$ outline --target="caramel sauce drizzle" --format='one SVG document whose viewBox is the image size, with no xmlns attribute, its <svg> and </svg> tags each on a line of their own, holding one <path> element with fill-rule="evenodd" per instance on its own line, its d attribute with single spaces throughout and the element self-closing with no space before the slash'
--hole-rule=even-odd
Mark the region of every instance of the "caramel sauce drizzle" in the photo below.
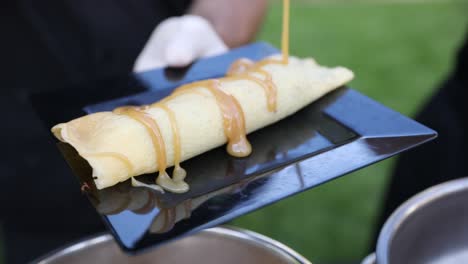
<svg viewBox="0 0 468 264">
<path fill-rule="evenodd" d="M 221 110 L 223 118 L 223 124 L 224 132 L 228 142 L 227 146 L 227 150 L 230 155 L 237 157 L 245 157 L 249 155 L 252 150 L 251 146 L 246 137 L 245 120 L 243 110 L 235 97 L 224 92 L 222 88 L 220 80 L 216 79 L 209 80 L 188 84 L 180 87 L 174 91 L 174 95 L 175 95 L 195 87 L 199 87 L 207 89 L 215 98 L 218 105 Z"/>
<path fill-rule="evenodd" d="M 179 87 L 173 91 L 173 93 L 157 102 L 150 105 L 150 108 L 159 106 L 160 104 L 164 104 L 168 101 L 176 97 L 176 95 L 189 94 L 197 94 L 203 97 L 206 95 L 197 90 L 183 90 L 177 91 L 182 87 Z M 195 84 L 197 82 L 195 82 L 191 84 Z M 174 92 L 178 91 L 177 94 Z"/>
<path fill-rule="evenodd" d="M 158 107 L 166 112 L 169 119 L 173 136 L 174 152 L 174 170 L 172 175 L 172 179 L 176 181 L 183 181 L 186 176 L 186 171 L 180 166 L 181 154 L 181 149 L 179 129 L 178 130 L 176 118 L 174 112 L 166 105 L 162 103 L 158 103 L 160 104 L 154 104 L 150 107 Z"/>
<path fill-rule="evenodd" d="M 229 76 L 233 76 L 245 73 L 252 69 L 255 65 L 255 61 L 254 63 L 252 60 L 245 58 L 240 58 L 232 63 L 229 68 L 226 75 Z"/>
<path fill-rule="evenodd" d="M 150 117 L 146 112 L 142 111 L 146 109 L 146 107 L 143 108 L 139 107 L 126 107 L 124 108 L 118 108 L 114 110 L 114 113 L 125 115 L 135 120 L 143 125 L 148 132 L 151 137 L 152 142 L 157 158 L 157 163 L 160 174 L 165 174 L 166 166 L 165 144 L 161 134 L 160 129 L 158 125 L 155 120 Z"/>
<path fill-rule="evenodd" d="M 186 175 L 185 170 L 180 167 L 181 153 L 180 135 L 178 129 L 174 112 L 168 107 L 164 103 L 178 95 L 186 93 L 196 93 L 200 94 L 200 92 L 191 88 L 197 87 L 206 89 L 214 96 L 223 116 L 223 126 L 225 135 L 228 141 L 227 146 L 227 150 L 230 155 L 237 157 L 246 157 L 251 153 L 252 149 L 250 144 L 246 137 L 245 119 L 243 111 L 241 106 L 235 97 L 226 93 L 222 89 L 220 79 L 209 80 L 191 83 L 178 88 L 169 96 L 150 106 L 134 107 L 123 107 L 115 109 L 114 113 L 128 116 L 142 124 L 146 129 L 151 138 L 157 159 L 156 162 L 158 166 L 159 174 L 157 179 L 157 183 L 166 188 L 168 184 L 174 188 L 176 183 L 172 180 L 182 182 Z M 285 65 L 289 63 L 289 24 L 290 0 L 283 0 L 283 10 L 282 33 L 281 44 L 282 42 L 282 59 L 272 58 L 265 59 L 256 63 L 247 59 L 241 59 L 234 62 L 231 66 L 224 80 L 249 80 L 258 84 L 264 89 L 267 101 L 268 111 L 275 112 L 277 108 L 277 88 L 273 82 L 271 74 L 261 67 L 271 64 L 280 64 Z M 156 121 L 149 116 L 144 110 L 154 107 L 158 107 L 164 110 L 167 114 L 170 120 L 173 137 L 174 147 L 174 172 L 171 179 L 166 173 L 167 161 L 165 146 L 159 127 Z M 90 155 L 97 156 L 112 156 L 122 161 L 128 167 L 129 171 L 133 171 L 133 166 L 126 156 L 117 153 L 98 153 Z M 250 75 L 251 73 L 255 73 L 264 77 L 263 79 Z"/>
<path fill-rule="evenodd" d="M 241 74 L 236 76 L 228 77 L 223 78 L 223 80 L 231 81 L 244 80 L 248 80 L 256 83 L 261 87 L 262 87 L 265 92 L 267 103 L 267 107 L 268 111 L 273 112 L 277 111 L 276 110 L 276 86 L 272 85 L 268 82 L 268 79 L 264 80 L 263 80 L 254 76 L 251 76 L 246 73 L 247 74 Z"/>
<path fill-rule="evenodd" d="M 155 120 L 150 117 L 148 113 L 144 112 L 144 110 L 149 108 L 146 106 L 141 107 L 123 107 L 115 109 L 114 113 L 128 116 L 143 125 L 148 132 L 151 138 L 156 157 L 156 163 L 158 167 L 159 174 L 157 178 L 157 182 L 163 181 L 167 181 L 167 179 L 170 179 L 166 171 L 167 164 L 166 155 L 165 144 L 161 134 L 160 129 L 158 125 Z"/>
<path fill-rule="evenodd" d="M 282 53 L 283 57 L 282 60 L 283 64 L 288 64 L 289 60 L 289 27 L 290 17 L 289 19 L 290 11 L 290 0 L 283 0 L 283 10 L 282 31 Z"/>
<path fill-rule="evenodd" d="M 280 65 L 287 65 L 288 61 L 286 64 L 284 61 L 284 60 L 276 58 L 266 58 L 256 63 L 256 67 L 259 68 L 261 68 L 267 65 L 275 64 Z"/>
<path fill-rule="evenodd" d="M 271 74 L 259 67 L 252 61 L 246 58 L 242 58 L 237 60 L 232 64 L 227 73 L 227 76 L 236 76 L 234 77 L 228 77 L 224 79 L 233 80 L 246 79 L 254 82 L 261 86 L 264 90 L 266 95 L 268 111 L 272 112 L 276 112 L 277 106 L 276 107 L 277 95 L 277 89 L 275 85 L 272 80 Z M 264 81 L 254 76 L 247 75 L 250 73 L 256 73 L 264 76 Z"/>
</svg>

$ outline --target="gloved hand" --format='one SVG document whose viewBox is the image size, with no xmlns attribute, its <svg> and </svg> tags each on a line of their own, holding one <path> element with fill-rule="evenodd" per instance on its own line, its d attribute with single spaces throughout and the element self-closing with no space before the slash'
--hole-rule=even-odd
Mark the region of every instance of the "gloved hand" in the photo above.
<svg viewBox="0 0 468 264">
<path fill-rule="evenodd" d="M 133 72 L 139 72 L 155 68 L 168 66 L 177 67 L 181 67 L 186 66 L 198 58 L 212 56 L 221 54 L 229 49 L 215 31 L 213 27 L 208 20 L 199 16 L 191 15 L 185 15 L 180 17 L 172 17 L 165 20 L 158 25 L 151 35 L 145 46 L 139 55 L 133 67 Z"/>
</svg>

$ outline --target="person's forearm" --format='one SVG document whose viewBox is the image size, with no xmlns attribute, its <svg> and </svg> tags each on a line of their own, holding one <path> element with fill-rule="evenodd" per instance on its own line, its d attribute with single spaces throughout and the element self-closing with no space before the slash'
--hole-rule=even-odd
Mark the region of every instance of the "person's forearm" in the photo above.
<svg viewBox="0 0 468 264">
<path fill-rule="evenodd" d="M 195 0 L 190 8 L 189 13 L 201 16 L 205 18 L 211 22 L 217 32 L 226 44 L 230 47 L 236 47 L 250 42 L 255 36 L 263 20 L 267 7 L 267 0 Z"/>
</svg>

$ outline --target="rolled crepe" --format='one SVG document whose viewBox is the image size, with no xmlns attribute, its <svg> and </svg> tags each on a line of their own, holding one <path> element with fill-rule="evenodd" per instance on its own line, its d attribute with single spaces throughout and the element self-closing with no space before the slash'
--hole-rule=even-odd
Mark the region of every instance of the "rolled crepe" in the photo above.
<svg viewBox="0 0 468 264">
<path fill-rule="evenodd" d="M 158 171 L 157 158 L 152 139 L 144 125 L 132 118 L 112 112 L 99 112 L 54 126 L 51 130 L 58 139 L 73 146 L 82 157 L 91 165 L 97 189 L 102 189 L 126 180 L 131 177 Z M 243 80 L 219 79 L 223 92 L 233 96 L 238 102 L 244 114 L 246 132 L 249 133 L 273 123 L 294 113 L 330 91 L 345 84 L 353 78 L 353 73 L 344 67 L 328 68 L 319 65 L 312 59 L 299 59 L 291 57 L 287 65 L 279 64 L 263 64 L 262 69 L 270 74 L 277 91 L 276 111 L 269 111 L 264 90 L 259 83 L 247 79 Z M 168 99 L 165 104 L 174 114 L 180 140 L 180 156 L 183 161 L 224 144 L 227 140 L 224 130 L 222 112 L 213 94 L 201 83 L 198 87 L 191 88 L 193 92 L 183 93 Z M 165 146 L 168 167 L 174 165 L 174 141 L 169 114 L 162 109 L 157 107 L 144 110 L 158 124 Z M 261 79 L 265 77 L 258 73 L 250 74 Z M 110 156 L 105 153 L 115 153 Z"/>
</svg>

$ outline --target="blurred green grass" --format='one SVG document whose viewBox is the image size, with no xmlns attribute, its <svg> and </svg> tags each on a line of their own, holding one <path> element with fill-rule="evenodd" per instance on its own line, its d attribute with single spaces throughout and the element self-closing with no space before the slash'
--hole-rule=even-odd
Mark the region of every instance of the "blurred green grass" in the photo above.
<svg viewBox="0 0 468 264">
<path fill-rule="evenodd" d="M 291 1 L 291 53 L 297 56 L 312 56 L 323 65 L 341 65 L 352 68 L 357 77 L 350 85 L 368 96 L 406 115 L 413 116 L 450 70 L 456 48 L 461 44 L 468 22 L 468 1 L 390 1 L 386 3 L 369 1 L 357 3 L 339 1 L 329 2 L 309 0 Z M 337 180 L 245 216 L 235 221 L 235 225 L 256 231 L 285 243 L 315 263 L 357 260 L 369 253 L 371 234 L 382 200 L 386 182 L 390 174 L 394 160 L 387 160 Z M 266 22 L 258 39 L 267 41 L 279 47 L 281 20 L 281 4 L 277 1 L 273 1 Z"/>
</svg>

